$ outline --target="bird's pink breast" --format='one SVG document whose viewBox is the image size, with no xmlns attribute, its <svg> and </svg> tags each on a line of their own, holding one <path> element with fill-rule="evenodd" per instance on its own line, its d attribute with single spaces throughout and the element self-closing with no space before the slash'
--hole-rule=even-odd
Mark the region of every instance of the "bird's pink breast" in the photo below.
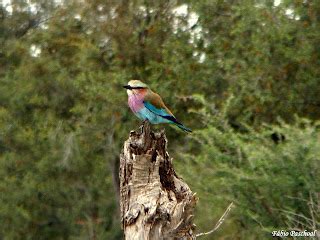
<svg viewBox="0 0 320 240">
<path fill-rule="evenodd" d="M 143 94 L 142 96 L 136 95 L 132 95 L 128 97 L 128 104 L 132 111 L 136 113 L 137 112 L 143 108 L 144 107 L 143 100 Z"/>
</svg>

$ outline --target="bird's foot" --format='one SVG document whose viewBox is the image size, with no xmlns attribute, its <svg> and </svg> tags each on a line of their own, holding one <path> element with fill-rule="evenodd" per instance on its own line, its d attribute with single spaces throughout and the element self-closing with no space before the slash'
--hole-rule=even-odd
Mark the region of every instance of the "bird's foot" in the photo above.
<svg viewBox="0 0 320 240">
<path fill-rule="evenodd" d="M 148 125 L 150 125 L 150 123 L 148 119 L 144 119 L 146 120 L 143 120 L 141 127 L 140 125 L 140 130 L 143 130 L 144 127 Z"/>
<path fill-rule="evenodd" d="M 150 123 L 148 119 L 147 119 L 143 121 L 141 126 L 139 127 L 140 133 L 141 134 L 145 132 L 148 132 L 149 133 L 151 129 L 150 127 Z"/>
<path fill-rule="evenodd" d="M 144 124 L 150 123 L 148 119 L 147 119 L 143 120 L 143 121 L 142 125 L 146 125 Z"/>
</svg>

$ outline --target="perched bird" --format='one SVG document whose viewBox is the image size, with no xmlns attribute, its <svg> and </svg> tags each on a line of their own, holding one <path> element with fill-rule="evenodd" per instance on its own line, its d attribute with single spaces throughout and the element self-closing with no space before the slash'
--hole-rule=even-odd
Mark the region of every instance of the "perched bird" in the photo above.
<svg viewBox="0 0 320 240">
<path fill-rule="evenodd" d="M 170 110 L 168 109 L 159 95 L 151 90 L 148 85 L 144 83 L 139 80 L 132 80 L 128 82 L 128 85 L 122 86 L 127 89 L 128 98 L 128 102 L 129 106 L 133 112 L 139 119 L 143 120 L 147 120 L 153 124 L 165 123 L 169 123 L 173 124 L 177 126 L 181 129 L 187 132 L 192 132 L 192 130 L 186 127 L 181 123 L 177 121 L 177 120 Z"/>
</svg>

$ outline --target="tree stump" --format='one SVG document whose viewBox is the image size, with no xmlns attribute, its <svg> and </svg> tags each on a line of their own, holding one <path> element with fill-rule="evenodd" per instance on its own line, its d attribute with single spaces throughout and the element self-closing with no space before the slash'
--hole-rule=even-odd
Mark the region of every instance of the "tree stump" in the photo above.
<svg viewBox="0 0 320 240">
<path fill-rule="evenodd" d="M 129 138 L 124 144 L 124 149 L 120 156 L 120 204 L 122 225 L 126 240 L 147 240 L 170 239 L 179 239 L 184 240 L 195 239 L 193 219 L 193 214 L 196 203 L 196 198 L 186 183 L 182 179 L 178 177 L 174 170 L 171 159 L 166 151 L 167 141 L 164 131 L 155 133 L 151 131 L 149 122 L 145 121 L 138 132 L 132 131 Z"/>
</svg>

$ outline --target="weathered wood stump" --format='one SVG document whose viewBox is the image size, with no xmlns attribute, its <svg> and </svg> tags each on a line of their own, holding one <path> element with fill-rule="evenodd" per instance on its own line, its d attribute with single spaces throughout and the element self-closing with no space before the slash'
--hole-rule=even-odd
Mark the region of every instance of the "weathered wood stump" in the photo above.
<svg viewBox="0 0 320 240">
<path fill-rule="evenodd" d="M 145 121 L 140 128 L 140 132 L 131 131 L 129 139 L 124 144 L 123 152 L 120 157 L 120 204 L 122 224 L 126 240 L 147 240 L 170 239 L 195 239 L 193 219 L 193 214 L 196 203 L 196 198 L 186 183 L 176 175 L 172 164 L 172 160 L 169 156 L 166 150 L 167 140 L 164 132 L 156 133 L 151 131 L 149 122 Z"/>
</svg>

